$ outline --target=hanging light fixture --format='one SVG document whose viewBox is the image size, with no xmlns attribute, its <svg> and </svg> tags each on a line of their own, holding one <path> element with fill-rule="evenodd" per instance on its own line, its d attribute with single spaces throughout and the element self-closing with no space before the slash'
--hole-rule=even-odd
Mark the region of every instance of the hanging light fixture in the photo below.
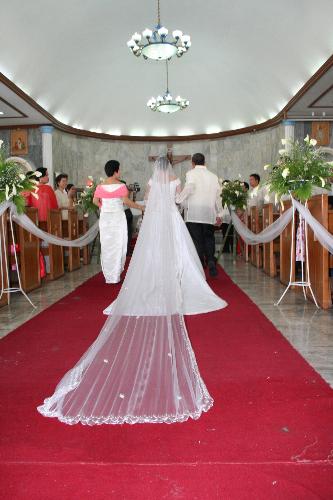
<svg viewBox="0 0 333 500">
<path fill-rule="evenodd" d="M 144 59 L 163 60 L 169 59 L 175 55 L 181 57 L 184 53 L 188 51 L 191 45 L 191 40 L 189 35 L 185 35 L 179 30 L 174 30 L 171 37 L 167 28 L 161 25 L 160 16 L 160 0 L 157 0 L 157 26 L 152 30 L 146 28 L 141 34 L 137 32 L 133 34 L 131 39 L 127 43 L 127 45 L 133 54 L 138 57 L 142 55 Z"/>
<path fill-rule="evenodd" d="M 166 62 L 166 76 L 167 86 L 165 94 L 162 96 L 160 95 L 156 98 L 152 97 L 147 103 L 147 106 L 153 111 L 157 111 L 165 113 L 173 113 L 177 111 L 186 109 L 189 105 L 189 101 L 178 96 L 174 99 L 170 93 L 169 90 L 168 64 L 168 59 Z"/>
</svg>

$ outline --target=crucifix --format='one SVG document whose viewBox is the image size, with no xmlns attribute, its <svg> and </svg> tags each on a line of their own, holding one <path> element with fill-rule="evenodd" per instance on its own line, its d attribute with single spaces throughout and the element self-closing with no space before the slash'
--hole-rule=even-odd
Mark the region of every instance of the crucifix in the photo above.
<svg viewBox="0 0 333 500">
<path fill-rule="evenodd" d="M 166 155 L 169 161 L 173 167 L 177 164 L 186 161 L 191 160 L 191 155 L 173 155 L 173 145 L 171 144 L 167 144 L 167 153 Z M 155 161 L 159 158 L 159 154 L 155 156 L 150 156 L 148 157 L 149 161 Z"/>
</svg>

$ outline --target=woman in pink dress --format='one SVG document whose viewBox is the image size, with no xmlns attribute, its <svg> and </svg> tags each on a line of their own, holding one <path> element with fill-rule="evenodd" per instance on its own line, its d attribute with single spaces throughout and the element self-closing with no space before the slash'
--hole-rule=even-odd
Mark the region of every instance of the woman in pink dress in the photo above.
<svg viewBox="0 0 333 500">
<path fill-rule="evenodd" d="M 128 191 L 125 184 L 120 181 L 120 165 L 118 161 L 114 160 L 109 160 L 105 166 L 105 171 L 107 178 L 103 184 L 97 186 L 94 197 L 94 203 L 100 207 L 100 218 L 99 222 L 100 230 L 101 254 L 101 264 L 106 283 L 118 283 L 125 264 L 127 248 L 127 223 L 124 211 L 124 205 L 131 208 L 135 208 L 143 211 L 144 207 L 131 201 L 128 197 Z"/>
</svg>

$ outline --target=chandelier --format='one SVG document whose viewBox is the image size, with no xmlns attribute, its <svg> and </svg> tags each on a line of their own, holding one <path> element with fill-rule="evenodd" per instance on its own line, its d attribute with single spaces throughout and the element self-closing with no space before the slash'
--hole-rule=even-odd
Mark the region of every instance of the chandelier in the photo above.
<svg viewBox="0 0 333 500">
<path fill-rule="evenodd" d="M 146 28 L 141 34 L 136 32 L 127 43 L 127 45 L 133 54 L 138 57 L 142 55 L 144 59 L 163 60 L 169 59 L 176 55 L 180 57 L 186 52 L 188 51 L 191 45 L 191 40 L 189 35 L 185 35 L 179 30 L 174 30 L 171 37 L 167 28 L 161 25 L 160 16 L 160 0 L 157 1 L 157 26 L 152 30 Z"/>
<path fill-rule="evenodd" d="M 160 95 L 156 98 L 152 97 L 147 103 L 147 106 L 153 111 L 157 111 L 165 113 L 173 113 L 177 111 L 186 109 L 189 105 L 189 101 L 178 96 L 174 99 L 170 93 L 169 90 L 168 65 L 168 61 L 166 61 L 166 76 L 167 86 L 165 94 L 162 96 Z"/>
</svg>

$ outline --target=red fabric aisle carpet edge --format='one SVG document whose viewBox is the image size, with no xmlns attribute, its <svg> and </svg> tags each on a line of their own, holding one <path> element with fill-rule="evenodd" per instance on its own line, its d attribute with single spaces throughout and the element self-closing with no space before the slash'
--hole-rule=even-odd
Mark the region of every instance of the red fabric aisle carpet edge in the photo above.
<svg viewBox="0 0 333 500">
<path fill-rule="evenodd" d="M 242 291 L 236 285 L 221 270 L 218 279 L 209 281 L 214 290 L 229 303 L 228 309 L 185 319 L 202 376 L 215 400 L 214 407 L 197 421 L 171 425 L 67 426 L 53 419 L 47 419 L 38 414 L 36 407 L 46 397 L 51 395 L 58 381 L 77 361 L 97 335 L 105 320 L 102 311 L 118 293 L 120 288 L 104 284 L 101 275 L 96 276 L 1 341 L 2 378 L 1 387 L 1 464 L 6 476 L 4 485 L 7 498 L 37 498 L 37 492 L 43 493 L 40 498 L 56 498 L 55 491 L 63 498 L 89 498 L 89 487 L 93 487 L 90 498 L 107 498 L 107 490 L 114 491 L 114 498 L 284 498 L 315 498 L 333 498 L 333 492 L 333 391 L 300 356 Z M 20 497 L 23 487 L 27 494 Z"/>
</svg>

